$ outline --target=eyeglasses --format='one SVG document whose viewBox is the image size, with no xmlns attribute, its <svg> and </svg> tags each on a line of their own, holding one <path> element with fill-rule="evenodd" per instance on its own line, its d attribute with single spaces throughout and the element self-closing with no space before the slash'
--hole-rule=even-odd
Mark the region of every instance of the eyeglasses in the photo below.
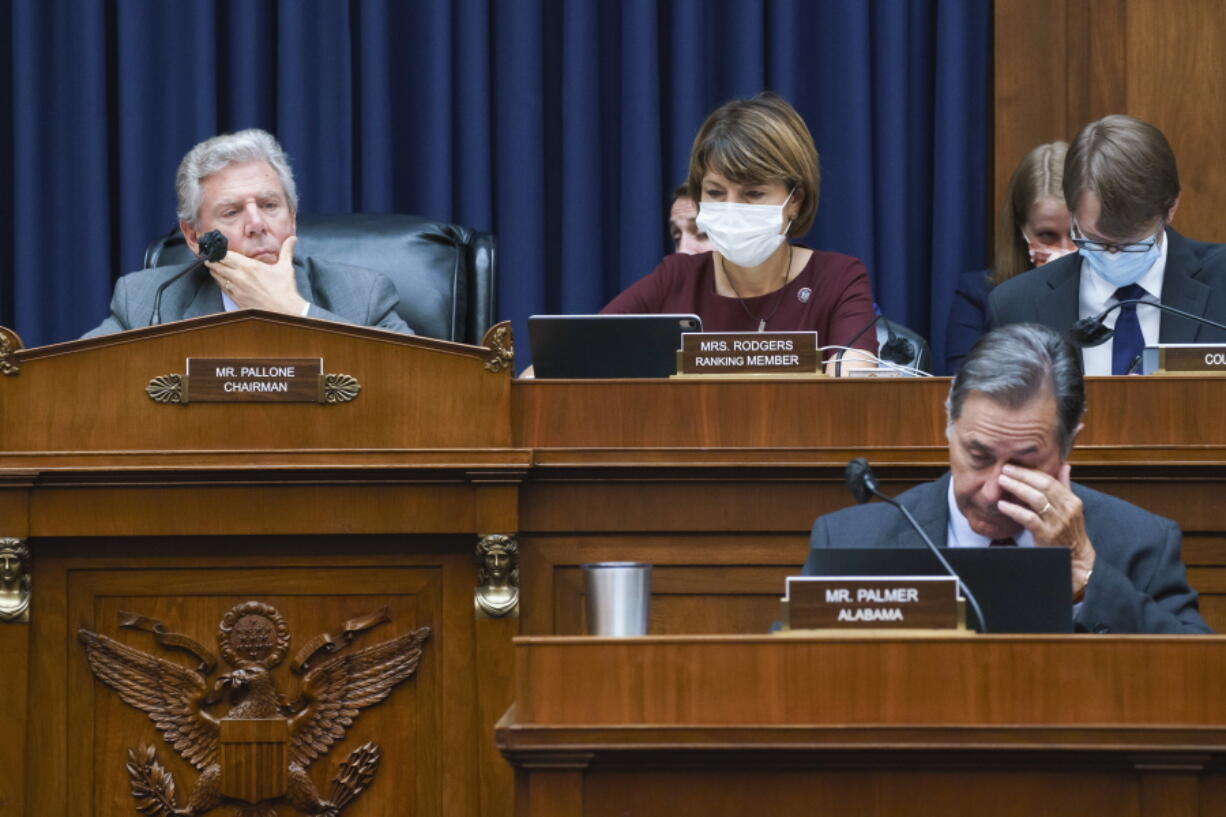
<svg viewBox="0 0 1226 817">
<path fill-rule="evenodd" d="M 1076 220 L 1071 219 L 1071 240 L 1079 249 L 1092 252 L 1147 253 L 1158 243 L 1157 236 L 1147 241 L 1123 243 L 1105 242 L 1087 239 L 1082 235 Z"/>
</svg>

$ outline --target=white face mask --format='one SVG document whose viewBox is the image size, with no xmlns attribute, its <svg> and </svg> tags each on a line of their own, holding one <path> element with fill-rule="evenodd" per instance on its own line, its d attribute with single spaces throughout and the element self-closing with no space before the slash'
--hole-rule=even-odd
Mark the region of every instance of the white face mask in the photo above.
<svg viewBox="0 0 1226 817">
<path fill-rule="evenodd" d="M 786 200 L 778 205 L 745 204 L 724 202 L 701 202 L 696 223 L 700 231 L 706 233 L 715 249 L 727 260 L 740 267 L 755 267 L 761 264 L 785 241 L 783 211 L 792 195 L 790 191 Z"/>
</svg>

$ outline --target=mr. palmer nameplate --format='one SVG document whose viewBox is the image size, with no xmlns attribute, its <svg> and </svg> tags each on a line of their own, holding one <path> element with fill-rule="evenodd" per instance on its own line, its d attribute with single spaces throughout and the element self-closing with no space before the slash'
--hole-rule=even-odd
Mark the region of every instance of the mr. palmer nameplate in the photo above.
<svg viewBox="0 0 1226 817">
<path fill-rule="evenodd" d="M 821 629 L 959 629 L 960 622 L 957 580 L 950 576 L 791 576 L 786 581 L 786 595 L 783 601 L 785 629 L 794 630 Z"/>
<path fill-rule="evenodd" d="M 347 402 L 354 399 L 362 389 L 356 378 L 346 374 L 324 374 L 322 358 L 187 358 L 185 375 L 170 374 L 152 378 L 145 390 L 154 402 L 183 405 L 192 402 L 305 402 L 331 404 Z"/>
</svg>

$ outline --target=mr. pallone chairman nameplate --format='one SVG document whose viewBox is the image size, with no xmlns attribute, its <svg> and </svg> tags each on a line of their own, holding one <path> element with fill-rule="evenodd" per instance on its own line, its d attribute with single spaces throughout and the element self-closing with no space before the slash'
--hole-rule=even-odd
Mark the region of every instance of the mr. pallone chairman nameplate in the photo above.
<svg viewBox="0 0 1226 817">
<path fill-rule="evenodd" d="M 156 402 L 183 405 L 192 402 L 282 402 L 335 404 L 354 400 L 362 386 L 351 375 L 323 373 L 323 358 L 187 358 L 185 375 L 169 374 L 153 378 L 146 388 L 147 395 Z"/>
</svg>

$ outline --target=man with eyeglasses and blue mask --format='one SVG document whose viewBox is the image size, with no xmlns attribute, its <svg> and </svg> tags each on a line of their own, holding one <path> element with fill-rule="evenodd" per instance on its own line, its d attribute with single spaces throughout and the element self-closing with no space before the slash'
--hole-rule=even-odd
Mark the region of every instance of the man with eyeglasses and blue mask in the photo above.
<svg viewBox="0 0 1226 817">
<path fill-rule="evenodd" d="M 1179 203 L 1180 185 L 1174 154 L 1160 129 L 1130 116 L 1112 115 L 1086 125 L 1071 144 L 1066 157 L 1063 187 L 1071 212 L 1071 236 L 1079 251 L 1011 279 L 993 290 L 987 310 L 991 327 L 1031 321 L 1065 332 L 1080 318 L 1092 317 L 1124 301 L 1160 303 L 1218 322 L 1226 321 L 1226 253 L 1221 245 L 1186 239 L 1169 227 Z M 1140 374 L 1144 347 L 1160 343 L 1226 343 L 1226 333 L 1192 320 L 1139 304 L 1128 303 L 1107 315 L 1103 324 L 1115 330 L 1111 341 L 1081 350 L 1086 375 Z"/>
</svg>

